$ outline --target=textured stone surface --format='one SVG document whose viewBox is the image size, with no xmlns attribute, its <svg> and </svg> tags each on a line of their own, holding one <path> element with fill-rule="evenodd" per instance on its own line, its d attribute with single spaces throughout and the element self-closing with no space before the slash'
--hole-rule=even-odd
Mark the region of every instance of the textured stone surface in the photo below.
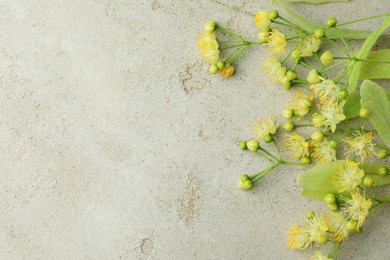
<svg viewBox="0 0 390 260">
<path fill-rule="evenodd" d="M 217 0 L 206 1 L 134 0 L 61 0 L 44 1 L 1 0 L 0 5 L 0 147 L 1 151 L 0 204 L 0 259 L 299 259 L 312 255 L 287 249 L 286 234 L 291 225 L 301 222 L 308 208 L 322 208 L 321 204 L 300 197 L 294 180 L 301 169 L 283 167 L 260 183 L 252 192 L 241 192 L 236 187 L 237 180 L 242 173 L 252 173 L 265 166 L 265 162 L 259 158 L 239 150 L 237 145 L 240 140 L 251 137 L 250 126 L 257 119 L 272 114 L 281 120 L 280 111 L 291 94 L 270 82 L 259 68 L 266 55 L 261 48 L 249 50 L 237 65 L 237 75 L 226 80 L 208 74 L 196 50 L 196 37 L 206 21 L 213 19 L 245 35 L 257 35 L 252 18 L 257 10 L 273 8 L 271 1 Z M 383 208 L 367 225 L 362 236 L 351 237 L 342 252 L 343 259 L 388 259 L 390 232 L 388 221 L 389 208 Z M 390 9 L 390 2 L 379 0 L 353 0 L 347 3 L 313 6 L 295 3 L 292 8 L 309 17 L 321 21 L 331 14 L 346 20 L 380 13 Z M 380 21 L 370 21 L 362 26 L 379 25 Z"/>
</svg>

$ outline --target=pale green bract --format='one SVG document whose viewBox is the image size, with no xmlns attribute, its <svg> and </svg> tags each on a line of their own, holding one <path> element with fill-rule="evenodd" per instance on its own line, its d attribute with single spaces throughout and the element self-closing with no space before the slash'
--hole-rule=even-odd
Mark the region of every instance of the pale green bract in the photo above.
<svg viewBox="0 0 390 260">
<path fill-rule="evenodd" d="M 344 107 L 343 108 L 344 115 L 346 116 L 346 120 L 354 118 L 359 116 L 359 110 L 361 107 L 360 101 L 361 97 L 359 92 L 356 91 L 354 92 L 348 96 L 348 99 Z M 390 92 L 386 92 L 386 96 L 389 102 L 390 102 Z"/>
<path fill-rule="evenodd" d="M 371 79 L 390 78 L 390 49 L 382 49 L 384 50 L 372 51 L 371 51 L 367 57 L 368 61 L 372 61 L 374 62 L 367 62 L 363 63 L 361 71 L 359 76 L 359 80 Z"/>
</svg>

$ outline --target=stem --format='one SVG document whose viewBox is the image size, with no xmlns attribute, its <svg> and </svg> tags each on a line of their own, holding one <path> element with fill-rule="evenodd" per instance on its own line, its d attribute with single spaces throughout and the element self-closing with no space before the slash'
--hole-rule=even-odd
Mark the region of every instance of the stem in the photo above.
<svg viewBox="0 0 390 260">
<path fill-rule="evenodd" d="M 326 40 L 334 46 L 339 50 L 345 54 L 345 55 L 349 57 L 350 55 L 346 52 L 336 43 L 331 39 L 327 38 L 324 39 Z"/>
<path fill-rule="evenodd" d="M 348 51 L 351 53 L 353 53 L 353 52 L 342 36 L 340 32 L 336 26 L 335 30 L 337 34 L 340 38 L 343 43 Z"/>
<path fill-rule="evenodd" d="M 333 64 L 333 65 L 326 68 L 320 72 L 321 74 L 329 70 L 342 64 L 348 60 L 344 60 L 336 64 Z"/>
<path fill-rule="evenodd" d="M 349 62 L 339 74 L 335 79 L 334 82 L 337 84 L 352 68 L 355 63 L 355 61 L 351 62 Z"/>
<path fill-rule="evenodd" d="M 273 140 L 273 142 L 277 151 L 279 155 L 280 160 L 282 161 L 283 159 L 279 146 L 275 140 Z"/>
<path fill-rule="evenodd" d="M 292 26 L 294 26 L 294 28 L 299 30 L 301 31 L 305 31 L 303 30 L 297 25 L 291 22 L 285 18 L 279 15 L 278 18 L 288 23 Z"/>
<path fill-rule="evenodd" d="M 222 27 L 218 27 L 218 25 L 215 29 L 215 31 L 216 31 L 229 34 L 242 40 L 244 40 L 244 38 L 242 36 L 237 34 L 230 30 Z"/>
<path fill-rule="evenodd" d="M 275 163 L 266 169 L 262 171 L 257 174 L 250 177 L 251 178 L 251 182 L 254 183 L 259 180 L 270 172 L 279 165 L 281 164 L 278 162 L 276 163 Z"/>
<path fill-rule="evenodd" d="M 266 156 L 264 156 L 266 155 L 258 151 L 257 152 L 258 154 L 267 160 L 272 163 L 274 163 L 274 161 L 270 158 Z"/>
<path fill-rule="evenodd" d="M 278 161 L 280 160 L 266 150 L 264 148 L 260 147 L 259 146 L 259 150 L 261 150 L 266 153 L 266 154 L 270 156 L 276 160 Z"/>
<path fill-rule="evenodd" d="M 281 22 L 277 21 L 273 21 L 273 23 L 288 27 L 294 29 L 299 29 L 299 30 L 301 29 L 294 26 L 295 25 L 288 24 Z"/>
<path fill-rule="evenodd" d="M 337 26 L 342 26 L 358 22 L 367 20 L 372 19 L 378 18 L 381 17 L 390 15 L 390 13 L 386 13 L 382 14 L 374 16 L 364 18 L 350 21 L 348 22 L 337 24 Z"/>
</svg>

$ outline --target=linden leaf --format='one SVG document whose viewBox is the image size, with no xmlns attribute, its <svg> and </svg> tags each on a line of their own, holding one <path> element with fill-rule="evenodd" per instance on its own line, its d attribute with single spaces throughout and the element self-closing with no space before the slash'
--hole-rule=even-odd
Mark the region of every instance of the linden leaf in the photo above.
<svg viewBox="0 0 390 260">
<path fill-rule="evenodd" d="M 372 51 L 368 54 L 366 62 L 363 63 L 361 71 L 359 76 L 359 80 L 372 79 L 386 78 L 390 78 L 390 49 L 382 49 L 384 50 Z M 369 60 L 374 61 L 376 62 L 367 62 L 367 61 L 371 61 Z"/>
<path fill-rule="evenodd" d="M 377 131 L 380 137 L 385 145 L 390 148 L 390 133 L 389 129 L 390 125 L 390 105 L 385 92 L 379 85 L 369 80 L 366 80 L 362 83 L 360 92 L 361 94 L 361 106 L 369 110 L 370 113 L 368 117 L 373 125 Z"/>
</svg>

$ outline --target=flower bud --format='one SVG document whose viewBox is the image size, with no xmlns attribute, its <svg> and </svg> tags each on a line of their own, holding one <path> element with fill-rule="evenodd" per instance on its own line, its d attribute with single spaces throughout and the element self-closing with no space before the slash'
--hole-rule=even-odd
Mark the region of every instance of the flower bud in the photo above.
<svg viewBox="0 0 390 260">
<path fill-rule="evenodd" d="M 308 157 L 304 157 L 301 159 L 301 163 L 307 165 L 311 163 L 311 159 Z"/>
<path fill-rule="evenodd" d="M 214 32 L 216 25 L 216 21 L 212 20 L 213 21 L 210 21 L 204 25 L 204 27 L 205 31 L 210 32 Z"/>
<path fill-rule="evenodd" d="M 259 143 L 258 141 L 254 139 L 255 140 L 251 140 L 247 142 L 247 147 L 249 151 L 253 152 L 257 152 L 257 151 L 259 148 Z"/>
<path fill-rule="evenodd" d="M 262 31 L 263 32 L 259 32 L 257 35 L 258 39 L 259 39 L 260 43 L 265 43 L 267 38 L 269 34 L 270 33 L 266 32 Z"/>
<path fill-rule="evenodd" d="M 383 159 L 387 157 L 388 155 L 388 154 L 387 150 L 383 149 L 381 149 L 378 153 L 379 158 Z"/>
<path fill-rule="evenodd" d="M 268 134 L 264 136 L 264 140 L 267 144 L 268 143 L 272 142 L 273 139 L 271 135 L 269 134 Z"/>
<path fill-rule="evenodd" d="M 348 95 L 348 92 L 345 90 L 343 89 L 338 91 L 338 95 L 341 99 L 345 99 Z"/>
<path fill-rule="evenodd" d="M 360 234 L 363 232 L 362 227 L 360 227 L 356 229 L 356 231 L 359 235 Z"/>
<path fill-rule="evenodd" d="M 292 132 L 293 131 L 295 127 L 293 123 L 290 121 L 286 121 L 288 122 L 285 122 L 283 126 L 284 130 L 288 132 Z"/>
<path fill-rule="evenodd" d="M 328 241 L 328 239 L 326 235 L 324 234 L 322 234 L 319 239 L 318 242 L 318 243 L 322 245 L 327 243 Z"/>
<path fill-rule="evenodd" d="M 322 39 L 325 35 L 325 30 L 320 28 L 316 29 L 314 32 L 314 36 L 318 39 Z"/>
<path fill-rule="evenodd" d="M 240 189 L 247 190 L 251 190 L 253 185 L 248 175 L 244 174 L 246 175 L 243 175 L 240 179 L 238 183 L 238 188 Z"/>
<path fill-rule="evenodd" d="M 382 166 L 378 168 L 377 173 L 379 176 L 383 176 L 382 177 L 387 175 L 388 171 L 388 169 L 384 166 Z"/>
<path fill-rule="evenodd" d="M 320 83 L 321 81 L 321 79 L 319 77 L 318 71 L 314 69 L 313 69 L 308 73 L 307 80 L 308 82 L 312 84 Z"/>
<path fill-rule="evenodd" d="M 247 142 L 246 141 L 242 141 L 241 143 L 240 141 L 240 149 L 242 150 L 246 150 L 247 148 Z"/>
<path fill-rule="evenodd" d="M 287 76 L 283 76 L 281 79 L 281 81 L 280 81 L 285 89 L 288 90 L 292 89 L 291 88 L 291 81 Z"/>
<path fill-rule="evenodd" d="M 322 142 L 324 138 L 324 134 L 319 130 L 315 131 L 311 136 L 311 138 L 314 142 L 318 143 L 321 143 Z"/>
<path fill-rule="evenodd" d="M 291 108 L 287 108 L 283 110 L 282 113 L 283 117 L 287 119 L 291 119 L 293 117 L 294 113 L 293 109 Z"/>
<path fill-rule="evenodd" d="M 347 225 L 346 224 L 347 229 L 352 230 L 350 231 L 355 230 L 358 228 L 357 222 L 353 220 L 348 220 Z"/>
<path fill-rule="evenodd" d="M 328 66 L 334 63 L 334 56 L 332 52 L 328 50 L 329 51 L 324 52 L 321 56 L 320 59 L 322 63 L 326 66 Z"/>
<path fill-rule="evenodd" d="M 339 208 L 337 204 L 327 204 L 329 210 L 334 211 L 338 210 Z"/>
<path fill-rule="evenodd" d="M 289 80 L 293 80 L 296 79 L 297 74 L 296 73 L 296 72 L 289 70 L 288 72 L 287 70 L 286 76 Z"/>
<path fill-rule="evenodd" d="M 216 64 L 219 69 L 221 69 L 225 67 L 225 62 L 224 61 L 220 61 Z"/>
<path fill-rule="evenodd" d="M 334 194 L 333 193 L 329 193 L 325 195 L 324 200 L 327 204 L 337 204 L 337 200 Z"/>
<path fill-rule="evenodd" d="M 277 17 L 278 19 L 279 14 L 277 10 L 272 10 L 271 12 L 270 10 L 269 16 L 272 21 L 276 19 Z"/>
<path fill-rule="evenodd" d="M 365 178 L 364 176 L 363 183 L 364 185 L 369 187 L 374 185 L 374 180 L 372 176 L 366 176 Z"/>
<path fill-rule="evenodd" d="M 335 27 L 337 23 L 337 19 L 333 17 L 330 18 L 329 17 L 326 23 L 327 26 L 330 27 Z"/>
<path fill-rule="evenodd" d="M 364 119 L 368 118 L 370 114 L 370 111 L 366 108 L 360 108 L 359 113 L 359 117 L 360 117 Z"/>
<path fill-rule="evenodd" d="M 330 147 L 336 149 L 338 145 L 338 142 L 335 140 L 331 140 L 330 143 Z"/>
<path fill-rule="evenodd" d="M 216 64 L 212 64 L 211 66 L 210 64 L 209 73 L 212 74 L 217 74 L 219 70 L 218 66 Z"/>
</svg>

